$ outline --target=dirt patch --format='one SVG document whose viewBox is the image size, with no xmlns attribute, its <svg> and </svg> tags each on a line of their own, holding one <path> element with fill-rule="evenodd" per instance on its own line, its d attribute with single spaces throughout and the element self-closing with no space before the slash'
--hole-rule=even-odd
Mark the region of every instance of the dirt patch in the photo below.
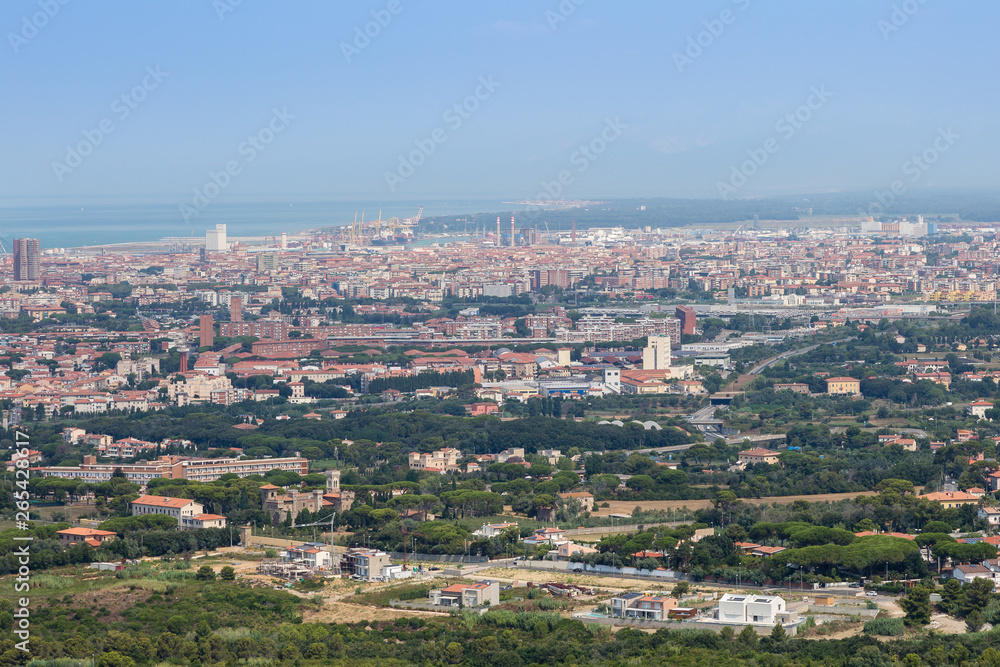
<svg viewBox="0 0 1000 667">
<path fill-rule="evenodd" d="M 933 614 L 928 628 L 941 632 L 949 634 L 963 634 L 968 632 L 964 621 L 945 614 Z"/>
<path fill-rule="evenodd" d="M 447 612 L 443 613 L 409 609 L 403 610 L 370 607 L 337 602 L 326 603 L 318 610 L 308 610 L 303 615 L 303 622 L 308 623 L 318 622 L 323 623 L 355 623 L 359 621 L 376 621 L 391 620 L 416 616 L 448 616 Z"/>
<path fill-rule="evenodd" d="M 595 510 L 592 516 L 607 516 L 611 514 L 631 514 L 637 505 L 644 510 L 677 510 L 685 508 L 689 510 L 705 509 L 712 506 L 712 499 L 695 499 L 691 500 L 626 501 L 608 501 L 609 507 L 603 507 Z M 804 500 L 811 503 L 816 502 L 831 502 L 863 496 L 873 496 L 877 494 L 872 491 L 842 493 L 769 497 L 757 498 L 745 498 L 740 500 L 746 503 L 755 505 L 790 504 L 798 500 Z"/>
<path fill-rule="evenodd" d="M 65 605 L 75 608 L 89 608 L 95 616 L 105 621 L 122 621 L 122 612 L 144 602 L 152 593 L 147 590 L 137 589 L 133 591 L 123 586 L 91 591 L 73 596 L 72 602 Z M 102 608 L 106 609 L 106 612 L 98 611 Z"/>
</svg>

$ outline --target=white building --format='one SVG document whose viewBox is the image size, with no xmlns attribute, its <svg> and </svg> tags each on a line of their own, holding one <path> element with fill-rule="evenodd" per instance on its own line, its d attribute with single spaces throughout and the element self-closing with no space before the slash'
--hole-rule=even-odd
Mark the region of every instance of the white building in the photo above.
<svg viewBox="0 0 1000 667">
<path fill-rule="evenodd" d="M 151 514 L 161 514 L 177 518 L 179 528 L 183 519 L 203 514 L 203 505 L 192 500 L 184 498 L 176 498 L 146 495 L 138 498 L 131 503 L 133 516 Z"/>
<path fill-rule="evenodd" d="M 995 407 L 993 403 L 989 401 L 980 399 L 969 403 L 967 410 L 968 414 L 982 420 L 986 419 L 985 412 Z"/>
<path fill-rule="evenodd" d="M 181 518 L 179 527 L 183 530 L 197 530 L 211 528 L 225 528 L 227 524 L 226 516 L 211 514 L 196 514 L 189 517 L 185 516 Z"/>
<path fill-rule="evenodd" d="M 473 535 L 489 538 L 496 537 L 509 528 L 517 528 L 517 522 L 508 523 L 493 524 L 485 524 L 479 529 L 473 532 Z"/>
<path fill-rule="evenodd" d="M 720 621 L 728 622 L 758 624 L 775 625 L 778 615 L 786 611 L 786 605 L 783 598 L 775 596 L 759 596 L 747 594 L 739 594 L 727 593 L 720 599 L 718 617 Z"/>
<path fill-rule="evenodd" d="M 211 252 L 225 252 L 228 250 L 226 224 L 217 224 L 215 230 L 206 230 L 206 239 L 205 250 Z"/>
<path fill-rule="evenodd" d="M 669 336 L 649 336 L 647 345 L 643 350 L 642 365 L 643 363 L 643 370 L 657 370 L 670 368 L 671 362 L 671 344 Z"/>
</svg>

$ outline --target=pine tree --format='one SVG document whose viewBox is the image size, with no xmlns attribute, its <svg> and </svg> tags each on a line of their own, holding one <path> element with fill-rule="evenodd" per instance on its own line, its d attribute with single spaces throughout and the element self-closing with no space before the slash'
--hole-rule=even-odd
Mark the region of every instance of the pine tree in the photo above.
<svg viewBox="0 0 1000 667">
<path fill-rule="evenodd" d="M 929 623 L 931 609 L 929 596 L 931 592 L 926 588 L 921 586 L 917 586 L 911 589 L 907 597 L 900 599 L 899 603 L 905 614 L 905 620 L 907 624 L 914 625 L 925 625 Z"/>
</svg>

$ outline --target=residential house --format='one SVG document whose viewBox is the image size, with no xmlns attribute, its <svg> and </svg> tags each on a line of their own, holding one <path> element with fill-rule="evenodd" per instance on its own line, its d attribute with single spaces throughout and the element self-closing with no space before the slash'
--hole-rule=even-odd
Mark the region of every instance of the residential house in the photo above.
<svg viewBox="0 0 1000 667">
<path fill-rule="evenodd" d="M 860 380 L 855 378 L 847 377 L 826 378 L 827 389 L 827 393 L 833 395 L 850 395 L 861 396 L 860 384 Z"/>
<path fill-rule="evenodd" d="M 499 585 L 497 581 L 487 581 L 483 580 L 470 584 L 457 584 L 441 589 L 431 590 L 429 596 L 431 604 L 438 606 L 470 608 L 499 605 Z"/>
<path fill-rule="evenodd" d="M 384 568 L 391 565 L 389 554 L 373 549 L 357 548 L 348 550 L 341 560 L 341 572 L 371 582 L 380 579 Z"/>
<path fill-rule="evenodd" d="M 60 544 L 65 547 L 69 547 L 79 544 L 84 543 L 96 548 L 106 542 L 116 539 L 117 533 L 110 531 L 79 527 L 75 527 L 58 531 L 57 534 Z"/>
<path fill-rule="evenodd" d="M 556 555 L 557 560 L 570 560 L 572 556 L 577 554 L 584 555 L 594 553 L 598 553 L 598 549 L 589 546 L 576 544 L 570 541 L 559 544 Z"/>
<path fill-rule="evenodd" d="M 629 592 L 612 597 L 610 605 L 611 609 L 611 616 L 617 618 L 634 618 L 644 620 L 662 621 L 667 619 L 670 610 L 677 608 L 678 603 L 676 598 L 659 596 L 652 596 L 637 592 Z"/>
<path fill-rule="evenodd" d="M 485 524 L 479 529 L 473 532 L 473 535 L 488 538 L 496 537 L 506 530 L 512 528 L 517 528 L 518 524 L 516 521 L 511 523 L 505 522 L 506 523 L 490 524 Z"/>
<path fill-rule="evenodd" d="M 952 577 L 964 584 L 970 583 L 977 578 L 985 578 L 995 582 L 996 580 L 996 573 L 989 568 L 982 565 L 964 564 L 954 566 Z"/>
<path fill-rule="evenodd" d="M 773 625 L 777 622 L 779 614 L 786 612 L 786 604 L 782 597 L 774 596 L 760 596 L 749 594 L 742 594 L 726 593 L 720 600 L 718 608 L 718 617 L 719 621 L 756 624 Z"/>
<path fill-rule="evenodd" d="M 739 452 L 738 457 L 738 462 L 743 465 L 764 464 L 774 465 L 779 463 L 778 452 L 771 450 L 760 448 L 755 448 L 750 450 Z"/>
<path fill-rule="evenodd" d="M 980 507 L 977 514 L 978 518 L 982 520 L 985 520 L 990 529 L 995 530 L 1000 526 L 1000 509 L 993 507 Z"/>
<path fill-rule="evenodd" d="M 919 497 L 939 503 L 945 509 L 957 508 L 965 505 L 980 503 L 980 499 L 967 493 L 960 491 L 954 492 L 937 492 L 924 495 Z"/>
<path fill-rule="evenodd" d="M 562 529 L 551 527 L 536 529 L 530 536 L 526 537 L 522 540 L 523 543 L 531 546 L 543 544 L 556 545 L 559 541 L 563 540 L 565 531 Z"/>
<path fill-rule="evenodd" d="M 995 407 L 991 401 L 989 401 L 980 399 L 972 402 L 967 407 L 967 414 L 981 420 L 986 420 L 985 412 Z"/>
<path fill-rule="evenodd" d="M 183 516 L 179 526 L 181 530 L 197 530 L 209 528 L 225 528 L 227 524 L 226 516 L 202 513 L 191 516 Z"/>
<path fill-rule="evenodd" d="M 132 515 L 160 514 L 174 517 L 177 521 L 178 527 L 182 527 L 182 519 L 203 514 L 203 505 L 187 498 L 176 498 L 144 495 L 131 502 Z"/>
<path fill-rule="evenodd" d="M 298 563 L 313 569 L 329 570 L 333 569 L 333 556 L 329 550 L 306 544 L 295 547 L 291 547 L 281 553 L 282 559 L 287 562 Z"/>
<path fill-rule="evenodd" d="M 581 511 L 592 512 L 594 507 L 594 496 L 588 492 L 567 492 L 565 493 L 558 493 L 559 497 L 565 502 L 575 501 L 579 501 L 581 506 Z"/>
</svg>

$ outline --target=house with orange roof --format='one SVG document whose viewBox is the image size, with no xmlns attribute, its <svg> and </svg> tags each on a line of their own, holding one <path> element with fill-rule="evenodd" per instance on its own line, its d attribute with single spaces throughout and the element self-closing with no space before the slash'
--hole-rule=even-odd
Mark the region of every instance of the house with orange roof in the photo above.
<svg viewBox="0 0 1000 667">
<path fill-rule="evenodd" d="M 144 495 L 131 502 L 132 516 L 154 514 L 161 514 L 173 517 L 177 520 L 178 527 L 182 527 L 183 519 L 203 514 L 203 505 L 187 498 L 176 498 L 148 495 Z"/>
<path fill-rule="evenodd" d="M 65 547 L 70 547 L 79 544 L 84 543 L 96 548 L 102 544 L 116 539 L 117 535 L 115 532 L 81 527 L 65 529 L 57 532 L 58 539 L 61 545 Z"/>
<path fill-rule="evenodd" d="M 979 504 L 980 499 L 967 493 L 960 491 L 953 492 L 939 492 L 927 494 L 918 497 L 940 503 L 944 509 L 957 508 L 966 505 L 975 504 Z"/>
<path fill-rule="evenodd" d="M 738 462 L 743 465 L 765 464 L 774 465 L 779 463 L 778 452 L 771 450 L 760 448 L 755 448 L 750 450 L 739 452 L 738 457 Z"/>
</svg>

